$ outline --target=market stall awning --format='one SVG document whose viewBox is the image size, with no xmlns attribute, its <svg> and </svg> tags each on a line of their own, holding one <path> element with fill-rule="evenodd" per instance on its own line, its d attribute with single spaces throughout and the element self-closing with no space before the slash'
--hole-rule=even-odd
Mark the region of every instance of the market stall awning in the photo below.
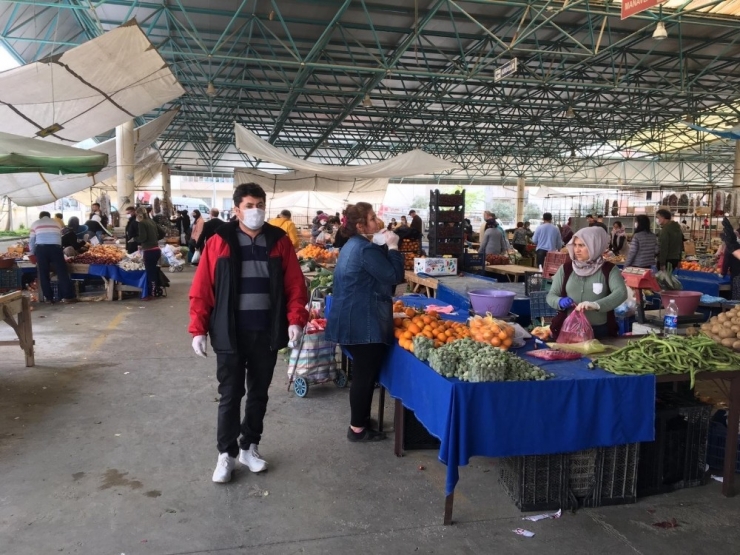
<svg viewBox="0 0 740 555">
<path fill-rule="evenodd" d="M 236 147 L 240 150 L 250 156 L 295 170 L 312 173 L 318 176 L 351 179 L 398 178 L 437 173 L 460 168 L 456 163 L 439 158 L 417 149 L 373 164 L 340 166 L 311 162 L 295 156 L 273 145 L 252 133 L 239 124 L 235 124 Z"/>
<path fill-rule="evenodd" d="M 159 107 L 183 94 L 184 90 L 162 57 L 135 21 L 131 21 L 98 37 L 56 56 L 0 73 L 0 130 L 27 137 L 41 137 L 48 141 L 75 144 L 106 132 L 123 123 Z"/>
<path fill-rule="evenodd" d="M 0 195 L 9 197 L 19 206 L 40 206 L 91 187 L 105 180 L 115 177 L 117 170 L 116 139 L 111 139 L 93 147 L 90 151 L 107 157 L 108 163 L 95 174 L 69 175 L 61 176 L 56 174 L 44 173 L 5 174 L 0 176 Z M 151 160 L 152 151 L 157 157 L 157 163 L 161 165 L 161 156 L 154 150 L 150 148 L 179 112 L 172 110 L 135 130 L 135 173 L 138 175 L 143 159 Z M 48 146 L 54 146 L 51 142 Z"/>
<path fill-rule="evenodd" d="M 7 174 L 37 172 L 53 174 L 82 174 L 99 172 L 108 162 L 108 154 L 94 151 L 81 149 L 0 132 L 0 174 Z"/>
</svg>

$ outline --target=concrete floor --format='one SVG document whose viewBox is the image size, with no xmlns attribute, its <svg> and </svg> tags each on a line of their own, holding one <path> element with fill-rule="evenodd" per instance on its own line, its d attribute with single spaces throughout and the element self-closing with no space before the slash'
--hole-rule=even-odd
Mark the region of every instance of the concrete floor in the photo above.
<svg viewBox="0 0 740 555">
<path fill-rule="evenodd" d="M 145 304 L 137 299 L 38 308 L 33 314 L 37 367 L 25 369 L 20 349 L 3 347 L 0 362 L 0 554 L 21 555 L 72 553 L 89 555 L 192 554 L 446 553 L 635 554 L 687 554 L 740 553 L 740 498 L 726 499 L 719 494 L 719 483 L 642 500 L 636 505 L 583 510 L 540 523 L 522 522 L 521 515 L 497 482 L 492 460 L 478 458 L 462 470 L 456 495 L 453 527 L 442 527 L 444 468 L 431 451 L 410 452 L 403 459 L 393 456 L 391 440 L 371 445 L 349 444 L 344 437 L 349 416 L 347 393 L 331 384 L 313 387 L 304 400 L 287 393 L 284 362 L 276 370 L 261 451 L 271 464 L 269 472 L 258 476 L 240 469 L 230 485 L 215 485 L 210 479 L 215 461 L 216 382 L 214 356 L 204 360 L 194 357 L 186 331 L 188 286 L 193 272 L 175 273 L 169 298 Z M 676 519 L 680 527 L 667 530 L 654 527 L 652 523 Z M 530 540 L 511 532 L 521 526 L 537 533 Z M 2 326 L 0 340 L 10 338 L 8 326 Z"/>
</svg>

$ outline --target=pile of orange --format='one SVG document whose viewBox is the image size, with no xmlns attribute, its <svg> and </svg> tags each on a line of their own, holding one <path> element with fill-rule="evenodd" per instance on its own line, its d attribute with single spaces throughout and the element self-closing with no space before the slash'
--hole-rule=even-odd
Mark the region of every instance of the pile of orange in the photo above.
<svg viewBox="0 0 740 555">
<path fill-rule="evenodd" d="M 438 314 L 433 312 L 425 314 L 409 307 L 405 307 L 402 303 L 396 302 L 393 308 L 395 313 L 405 313 L 407 318 L 394 317 L 395 336 L 398 340 L 401 347 L 413 353 L 413 338 L 420 335 L 434 341 L 434 347 L 436 348 L 456 340 L 471 336 L 471 330 L 463 323 L 441 320 Z"/>
<path fill-rule="evenodd" d="M 514 328 L 504 322 L 495 319 L 490 316 L 483 317 L 479 316 L 475 316 L 469 320 L 470 332 L 470 337 L 476 341 L 487 343 L 502 350 L 508 350 L 511 346 L 513 342 L 514 332 Z"/>
</svg>

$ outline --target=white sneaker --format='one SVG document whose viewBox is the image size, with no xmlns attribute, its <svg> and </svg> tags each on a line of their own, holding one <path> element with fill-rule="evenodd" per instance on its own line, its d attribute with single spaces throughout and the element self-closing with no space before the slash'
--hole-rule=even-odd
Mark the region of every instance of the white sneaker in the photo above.
<svg viewBox="0 0 740 555">
<path fill-rule="evenodd" d="M 234 471 L 236 464 L 236 458 L 230 457 L 228 453 L 220 453 L 218 459 L 217 465 L 213 474 L 212 481 L 216 483 L 227 483 L 231 480 L 233 471 Z"/>
<path fill-rule="evenodd" d="M 239 460 L 240 463 L 248 467 L 252 472 L 257 473 L 267 470 L 267 462 L 260 457 L 257 444 L 251 444 L 248 450 L 240 449 Z"/>
</svg>

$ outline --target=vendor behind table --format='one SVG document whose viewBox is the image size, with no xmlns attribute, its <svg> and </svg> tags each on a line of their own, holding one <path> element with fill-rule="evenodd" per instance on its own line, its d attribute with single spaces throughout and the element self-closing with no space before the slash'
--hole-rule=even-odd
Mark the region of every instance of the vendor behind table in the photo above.
<svg viewBox="0 0 740 555">
<path fill-rule="evenodd" d="M 609 244 L 609 235 L 599 226 L 593 226 L 577 231 L 567 246 L 570 260 L 560 267 L 554 276 L 551 289 L 547 296 L 547 303 L 558 312 L 551 326 L 551 331 L 556 339 L 563 321 L 572 309 L 584 311 L 596 338 L 618 335 L 618 328 L 613 310 L 627 299 L 626 285 L 619 269 L 614 265 L 604 260 L 603 255 Z"/>
</svg>

